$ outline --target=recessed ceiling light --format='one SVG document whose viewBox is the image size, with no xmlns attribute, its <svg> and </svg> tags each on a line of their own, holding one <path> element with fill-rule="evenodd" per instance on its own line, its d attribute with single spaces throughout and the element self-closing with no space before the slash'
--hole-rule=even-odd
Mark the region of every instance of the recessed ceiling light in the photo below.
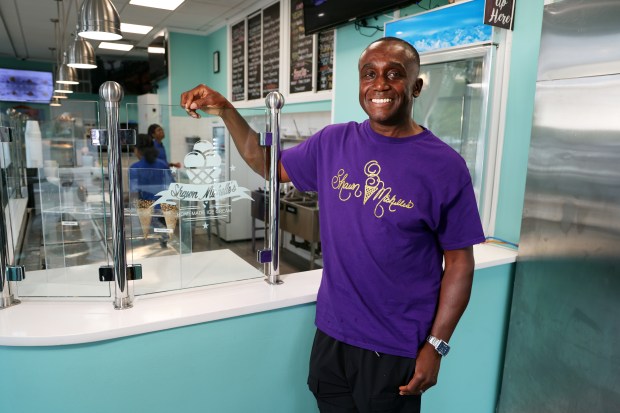
<svg viewBox="0 0 620 413">
<path fill-rule="evenodd" d="M 101 42 L 99 45 L 100 50 L 101 49 L 107 49 L 125 51 L 130 51 L 134 46 L 130 44 L 118 43 Z"/>
<path fill-rule="evenodd" d="M 153 28 L 153 26 L 139 25 L 135 24 L 123 23 L 121 21 L 121 31 L 124 32 L 129 33 L 146 34 L 150 32 Z"/>
<path fill-rule="evenodd" d="M 149 46 L 147 49 L 148 53 L 157 54 L 165 54 L 165 48 L 163 47 L 157 47 Z"/>
<path fill-rule="evenodd" d="M 155 8 L 170 10 L 175 10 L 178 6 L 184 2 L 184 0 L 131 0 L 129 4 L 132 5 L 148 7 Z"/>
</svg>

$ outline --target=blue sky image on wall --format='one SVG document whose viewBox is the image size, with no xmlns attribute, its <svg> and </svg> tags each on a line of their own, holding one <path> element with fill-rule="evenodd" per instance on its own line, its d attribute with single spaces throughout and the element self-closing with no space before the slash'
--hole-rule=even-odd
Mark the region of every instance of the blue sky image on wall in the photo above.
<svg viewBox="0 0 620 413">
<path fill-rule="evenodd" d="M 411 43 L 420 53 L 424 52 L 490 41 L 492 34 L 492 27 L 483 24 L 484 0 L 474 0 L 466 2 L 458 3 L 415 15 L 391 22 L 385 24 L 385 35 L 401 38 Z"/>
</svg>

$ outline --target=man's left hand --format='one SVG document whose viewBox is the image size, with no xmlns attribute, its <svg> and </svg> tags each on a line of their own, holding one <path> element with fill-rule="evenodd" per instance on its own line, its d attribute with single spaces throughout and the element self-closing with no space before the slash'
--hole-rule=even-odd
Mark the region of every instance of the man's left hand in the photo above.
<svg viewBox="0 0 620 413">
<path fill-rule="evenodd" d="M 407 396 L 416 395 L 420 395 L 425 391 L 434 386 L 437 382 L 439 370 L 440 369 L 441 357 L 434 348 L 428 343 L 426 343 L 421 349 L 416 360 L 416 365 L 413 377 L 408 384 L 399 387 L 399 394 Z"/>
</svg>

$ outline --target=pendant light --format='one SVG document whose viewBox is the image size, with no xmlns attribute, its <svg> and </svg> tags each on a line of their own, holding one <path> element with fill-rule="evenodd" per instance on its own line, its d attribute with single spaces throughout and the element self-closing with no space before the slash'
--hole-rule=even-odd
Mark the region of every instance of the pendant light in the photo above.
<svg viewBox="0 0 620 413">
<path fill-rule="evenodd" d="M 94 69 L 97 67 L 94 49 L 91 44 L 80 36 L 75 36 L 74 41 L 69 45 L 67 59 L 67 66 L 77 69 Z"/>
<path fill-rule="evenodd" d="M 50 101 L 50 106 L 56 106 L 54 107 L 63 106 L 58 98 L 53 98 L 51 102 Z"/>
<path fill-rule="evenodd" d="M 84 0 L 80 9 L 80 13 L 78 34 L 83 37 L 88 39 L 108 41 L 118 40 L 122 38 L 120 27 L 120 17 L 115 7 L 110 0 Z"/>
<path fill-rule="evenodd" d="M 63 93 L 68 94 L 73 93 L 73 91 L 70 86 L 71 85 L 65 84 L 57 84 L 54 89 L 54 93 Z"/>
<path fill-rule="evenodd" d="M 70 85 L 79 84 L 77 73 L 75 68 L 69 66 L 65 63 L 63 58 L 63 63 L 60 64 L 58 70 L 56 79 L 56 83 L 65 84 Z"/>
</svg>

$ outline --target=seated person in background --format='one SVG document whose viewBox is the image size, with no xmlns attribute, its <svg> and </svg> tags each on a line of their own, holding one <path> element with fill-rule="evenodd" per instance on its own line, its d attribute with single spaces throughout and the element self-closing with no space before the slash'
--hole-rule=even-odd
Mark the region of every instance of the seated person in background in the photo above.
<svg viewBox="0 0 620 413">
<path fill-rule="evenodd" d="M 153 143 L 152 139 L 147 134 L 138 134 L 134 152 L 138 160 L 130 166 L 129 173 L 130 192 L 133 200 L 135 199 L 138 215 L 145 239 L 148 238 L 151 226 L 151 221 L 154 210 L 160 211 L 160 205 L 152 207 L 154 202 L 158 199 L 157 194 L 161 191 L 166 190 L 173 181 L 172 175 L 168 166 L 165 162 L 158 158 L 158 152 Z M 161 239 L 162 247 L 165 247 L 169 236 L 165 232 Z M 164 219 L 159 217 L 157 225 L 165 224 Z"/>
<path fill-rule="evenodd" d="M 151 124 L 148 129 L 148 136 L 152 139 L 154 147 L 159 151 L 157 157 L 164 162 L 170 167 L 180 168 L 181 166 L 180 162 L 172 163 L 168 162 L 167 156 L 165 148 L 162 143 L 162 142 L 165 137 L 165 133 L 163 129 L 160 125 L 156 124 Z"/>
</svg>

